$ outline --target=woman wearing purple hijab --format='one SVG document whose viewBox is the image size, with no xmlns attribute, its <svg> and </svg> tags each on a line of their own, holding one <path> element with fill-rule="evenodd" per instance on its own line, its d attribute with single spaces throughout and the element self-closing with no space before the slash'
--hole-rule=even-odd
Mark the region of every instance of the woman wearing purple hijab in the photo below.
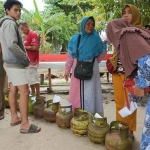
<svg viewBox="0 0 150 150">
<path fill-rule="evenodd" d="M 108 23 L 106 31 L 107 33 L 107 40 L 114 45 L 115 48 L 118 56 L 124 68 L 126 76 L 135 82 L 134 89 L 134 94 L 129 93 L 129 99 L 132 101 L 139 100 L 143 97 L 145 93 L 144 89 L 148 88 L 150 85 L 150 34 L 148 30 L 136 27 L 131 26 L 127 20 L 123 19 L 117 19 Z M 140 146 L 140 150 L 150 150 L 150 94 L 148 94 L 148 97 L 146 109 L 146 116 L 144 121 L 144 125 Z"/>
<path fill-rule="evenodd" d="M 128 92 L 127 88 L 123 88 L 123 85 L 122 87 L 124 80 L 128 77 L 126 77 L 124 69 L 120 60 L 118 59 L 115 73 L 112 74 L 113 83 L 114 89 L 114 98 L 116 105 L 116 120 L 118 121 L 122 121 L 129 124 L 129 136 L 133 138 L 134 140 L 134 136 L 133 132 L 136 131 L 136 115 L 137 111 L 135 111 L 130 115 L 124 118 L 119 114 L 119 111 L 123 108 L 126 101 L 126 96 L 125 91 L 128 95 L 129 90 Z M 133 26 L 138 27 L 142 27 L 142 18 L 140 12 L 136 6 L 131 4 L 127 4 L 123 9 L 121 15 L 121 17 L 125 19 Z M 117 60 L 117 56 L 115 56 L 115 60 Z M 117 32 L 116 30 L 115 32 Z"/>
</svg>

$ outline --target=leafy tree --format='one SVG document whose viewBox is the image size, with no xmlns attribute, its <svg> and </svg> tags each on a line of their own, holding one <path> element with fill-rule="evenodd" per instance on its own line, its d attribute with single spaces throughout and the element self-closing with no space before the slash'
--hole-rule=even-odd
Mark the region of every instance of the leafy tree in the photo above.
<svg viewBox="0 0 150 150">
<path fill-rule="evenodd" d="M 60 42 L 62 45 L 62 50 L 63 52 L 66 48 L 69 40 L 73 34 L 78 32 L 80 31 L 79 27 L 80 29 L 79 23 L 80 25 L 81 20 L 84 16 L 88 16 L 93 15 L 96 19 L 96 28 L 99 32 L 100 31 L 105 27 L 100 26 L 100 22 L 103 17 L 99 12 L 93 11 L 94 7 L 94 3 L 91 3 L 91 0 L 86 0 L 88 1 L 82 0 L 44 0 L 45 3 L 50 5 L 51 8 L 52 6 L 53 13 L 57 12 L 61 12 L 63 11 L 66 15 L 67 16 L 62 18 L 64 19 L 63 21 L 60 17 L 57 23 L 56 21 L 56 24 L 59 23 L 63 30 L 60 32 L 57 31 L 54 36 L 56 40 Z"/>
<path fill-rule="evenodd" d="M 47 5 L 45 8 L 44 12 L 39 12 L 35 2 L 35 0 L 33 0 L 34 2 L 35 7 L 35 11 L 31 12 L 27 12 L 24 16 L 25 18 L 29 20 L 31 24 L 33 29 L 35 28 L 36 30 L 40 31 L 41 37 L 45 40 L 43 41 L 54 43 L 58 43 L 62 45 L 62 50 L 66 49 L 69 40 L 73 34 L 79 32 L 79 26 L 81 19 L 85 16 L 90 16 L 90 15 L 94 16 L 94 17 L 96 21 L 96 30 L 100 32 L 105 29 L 107 21 L 111 20 L 115 18 L 120 18 L 122 9 L 127 4 L 132 4 L 136 5 L 139 9 L 142 15 L 143 19 L 143 23 L 144 25 L 148 23 L 149 23 L 150 17 L 150 10 L 149 12 L 150 4 L 150 0 L 96 0 L 44 0 L 44 1 Z M 30 13 L 32 15 L 27 15 Z M 66 15 L 61 15 L 63 13 Z"/>
<path fill-rule="evenodd" d="M 93 3 L 92 5 L 91 0 L 64 0 L 44 0 L 45 3 L 50 5 L 52 7 L 53 13 L 58 12 L 64 12 L 68 17 L 71 14 L 72 17 L 71 22 L 78 23 L 79 23 L 84 16 L 85 16 L 85 12 L 88 11 L 92 11 L 94 8 Z"/>
<path fill-rule="evenodd" d="M 68 42 L 73 34 L 78 33 L 78 24 L 72 23 L 71 20 L 72 16 L 71 15 L 67 16 L 63 16 L 59 17 L 60 18 L 53 23 L 55 24 L 59 24 L 59 26 L 63 29 L 58 31 L 58 29 L 56 32 L 52 32 L 53 34 L 53 42 L 57 42 L 56 41 L 60 44 L 63 46 L 62 47 L 61 52 L 65 52 L 67 48 Z"/>
<path fill-rule="evenodd" d="M 143 19 L 143 23 L 144 25 L 148 23 L 149 23 L 150 17 L 150 10 L 149 12 L 150 5 L 150 1 L 148 0 L 117 0 L 119 1 L 113 0 L 97 0 L 95 4 L 99 6 L 99 11 L 104 13 L 105 14 L 105 18 L 107 21 L 115 18 L 120 18 L 121 16 L 121 12 L 125 5 L 129 4 L 133 4 L 138 7 L 141 13 Z"/>
<path fill-rule="evenodd" d="M 53 6 L 54 9 L 53 10 L 61 11 L 62 13 L 62 11 L 67 15 L 69 15 L 69 13 L 74 13 L 72 12 L 76 13 L 79 13 L 78 6 L 80 6 L 84 12 L 90 9 L 91 11 L 94 7 L 91 5 L 93 4 L 88 2 L 90 1 L 86 0 L 87 1 L 83 0 L 44 0 L 45 3 L 50 5 Z"/>
<path fill-rule="evenodd" d="M 22 19 L 28 19 L 25 21 L 29 21 L 30 23 L 28 24 L 33 24 L 30 26 L 34 27 L 31 29 L 37 29 L 36 31 L 39 33 L 40 37 L 40 43 L 41 49 L 40 47 L 41 53 L 43 50 L 43 53 L 47 53 L 48 50 L 48 53 L 51 47 L 50 41 L 49 43 L 48 40 L 48 34 L 51 32 L 58 31 L 56 30 L 61 30 L 61 27 L 57 25 L 51 26 L 51 22 L 54 20 L 57 20 L 57 17 L 63 14 L 61 13 L 58 14 L 58 13 L 51 16 L 49 15 L 49 11 L 40 12 L 37 6 L 36 0 L 33 0 L 34 5 L 35 9 L 33 12 L 29 12 L 27 9 L 23 8 L 24 14 L 22 17 Z"/>
<path fill-rule="evenodd" d="M 0 1 L 0 18 L 4 17 L 5 16 L 5 12 L 4 7 L 3 8 L 4 2 L 1 0 Z"/>
</svg>

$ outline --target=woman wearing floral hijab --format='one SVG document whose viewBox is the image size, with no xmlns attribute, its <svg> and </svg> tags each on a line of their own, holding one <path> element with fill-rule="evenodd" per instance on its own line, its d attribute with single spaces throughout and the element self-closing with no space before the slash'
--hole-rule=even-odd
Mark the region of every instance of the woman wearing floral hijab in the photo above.
<svg viewBox="0 0 150 150">
<path fill-rule="evenodd" d="M 102 92 L 101 88 L 99 70 L 99 66 L 98 64 L 102 59 L 106 53 L 106 48 L 101 39 L 99 35 L 94 28 L 95 28 L 95 22 L 94 18 L 92 16 L 88 17 L 84 17 L 81 22 L 81 36 L 78 49 L 79 51 L 79 55 L 78 60 L 85 61 L 91 61 L 95 56 L 95 60 L 93 68 L 93 74 L 91 79 L 89 80 L 84 80 L 84 90 L 82 85 L 83 83 L 82 79 L 81 82 L 81 91 L 80 88 L 80 80 L 74 77 L 74 70 L 76 66 L 77 60 L 77 56 L 76 51 L 79 34 L 75 34 L 71 39 L 68 45 L 68 58 L 65 67 L 65 78 L 68 82 L 68 78 L 71 70 L 72 69 L 71 81 L 70 86 L 69 97 L 69 101 L 71 102 L 73 110 L 76 108 L 81 108 L 86 110 L 92 113 L 101 112 L 103 113 L 103 107 Z M 84 101 L 83 98 L 82 91 L 84 91 Z M 80 100 L 80 90 L 81 92 L 82 97 Z"/>
<path fill-rule="evenodd" d="M 134 138 L 133 133 L 133 131 L 136 131 L 136 111 L 132 114 L 131 115 L 124 118 L 119 114 L 119 110 L 121 110 L 123 108 L 126 101 L 125 89 L 127 94 L 128 94 L 128 90 L 123 87 L 123 83 L 126 78 L 124 69 L 120 60 L 118 59 L 116 74 L 115 72 L 112 77 L 113 77 L 114 91 L 114 97 L 116 104 L 116 120 L 125 122 L 129 124 L 129 130 L 130 128 L 129 135 Z M 127 4 L 122 11 L 122 18 L 126 19 L 132 26 L 136 26 L 140 27 L 142 26 L 142 22 L 141 15 L 137 7 L 131 4 Z"/>
<path fill-rule="evenodd" d="M 116 50 L 118 56 L 125 70 L 125 75 L 126 75 L 128 79 L 126 81 L 130 80 L 134 82 L 134 89 L 133 93 L 129 93 L 129 99 L 134 101 L 135 100 L 141 100 L 145 93 L 150 92 L 150 32 L 147 30 L 130 25 L 128 21 L 124 19 L 118 19 L 111 21 L 107 26 L 107 40 L 113 44 Z M 144 125 L 141 142 L 140 145 L 140 150 L 150 150 L 150 94 L 148 94 L 148 99 L 146 109 L 146 116 L 144 121 Z M 130 85 L 131 87 L 132 89 L 132 85 Z"/>
</svg>

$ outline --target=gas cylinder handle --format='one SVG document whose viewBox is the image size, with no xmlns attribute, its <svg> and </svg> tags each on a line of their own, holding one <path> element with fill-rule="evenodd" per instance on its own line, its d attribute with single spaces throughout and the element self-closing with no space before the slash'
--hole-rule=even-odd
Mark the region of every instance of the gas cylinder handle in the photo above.
<svg viewBox="0 0 150 150">
<path fill-rule="evenodd" d="M 72 111 L 72 105 L 67 106 L 63 106 L 59 105 L 59 112 L 62 112 L 62 109 L 65 109 L 65 114 L 66 112 L 69 113 L 73 112 Z M 68 107 L 70 110 L 68 112 L 66 110 Z"/>
<path fill-rule="evenodd" d="M 53 100 L 49 100 L 45 103 L 47 104 L 47 108 L 52 105 Z"/>
<path fill-rule="evenodd" d="M 95 126 L 102 127 L 107 127 L 107 118 L 106 117 L 100 118 L 95 118 L 94 116 L 95 121 L 95 123 L 94 121 Z"/>
<path fill-rule="evenodd" d="M 61 105 L 58 107 L 63 108 L 72 108 L 72 105 L 68 106 L 61 106 Z"/>
<path fill-rule="evenodd" d="M 94 117 L 92 113 L 86 110 L 83 110 L 83 112 L 85 112 L 89 114 L 89 116 L 90 114 L 93 120 L 94 118 Z"/>
<path fill-rule="evenodd" d="M 38 96 L 40 97 L 36 97 L 36 103 L 38 103 L 44 105 L 46 97 L 42 96 Z"/>
<path fill-rule="evenodd" d="M 124 122 L 120 121 L 112 121 L 110 125 L 110 132 L 114 130 L 120 130 L 120 126 L 118 125 L 125 126 L 127 128 L 128 128 L 128 124 Z"/>
</svg>

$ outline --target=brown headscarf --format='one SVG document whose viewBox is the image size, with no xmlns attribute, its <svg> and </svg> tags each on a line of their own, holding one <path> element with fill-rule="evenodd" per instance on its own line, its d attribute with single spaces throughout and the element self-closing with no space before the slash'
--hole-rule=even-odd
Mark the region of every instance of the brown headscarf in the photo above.
<svg viewBox="0 0 150 150">
<path fill-rule="evenodd" d="M 142 18 L 140 13 L 138 9 L 135 5 L 129 4 L 128 4 L 123 8 L 122 12 L 123 14 L 123 12 L 126 7 L 130 7 L 132 14 L 132 20 L 130 24 L 133 26 L 140 27 L 144 26 L 142 24 Z"/>
<path fill-rule="evenodd" d="M 122 19 L 116 19 L 108 23 L 106 30 L 107 36 L 107 40 L 114 45 L 115 48 L 117 52 L 119 58 L 125 70 L 125 73 L 127 77 L 134 77 L 135 73 L 136 72 L 134 72 L 137 67 L 137 60 L 142 57 L 148 54 L 150 54 L 150 34 L 144 30 L 140 29 L 141 28 L 134 27 L 129 24 L 127 20 L 120 18 Z"/>
</svg>

